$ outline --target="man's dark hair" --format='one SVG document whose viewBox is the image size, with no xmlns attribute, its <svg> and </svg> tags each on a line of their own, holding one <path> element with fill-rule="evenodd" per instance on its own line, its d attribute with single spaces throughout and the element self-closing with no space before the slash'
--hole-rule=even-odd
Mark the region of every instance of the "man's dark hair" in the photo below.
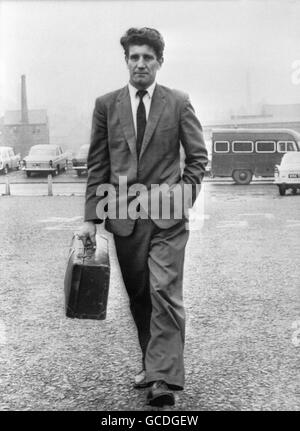
<svg viewBox="0 0 300 431">
<path fill-rule="evenodd" d="M 129 51 L 129 45 L 147 45 L 153 48 L 159 61 L 163 58 L 163 52 L 165 44 L 163 39 L 160 33 L 156 30 L 152 28 L 144 27 L 139 29 L 137 28 L 131 28 L 127 30 L 123 37 L 121 37 L 120 42 L 124 49 L 126 57 L 128 57 Z"/>
</svg>

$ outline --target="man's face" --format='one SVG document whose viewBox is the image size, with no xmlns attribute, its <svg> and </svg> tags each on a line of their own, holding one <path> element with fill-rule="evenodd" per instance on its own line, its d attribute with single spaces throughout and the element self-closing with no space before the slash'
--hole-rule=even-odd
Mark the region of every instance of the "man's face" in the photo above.
<svg viewBox="0 0 300 431">
<path fill-rule="evenodd" d="M 130 77 L 130 83 L 134 86 L 139 89 L 145 89 L 149 87 L 154 81 L 156 76 L 157 71 L 160 67 L 163 61 L 162 59 L 159 61 L 153 48 L 147 45 L 130 45 L 129 48 L 128 57 L 126 57 L 126 60 L 129 71 Z"/>
</svg>

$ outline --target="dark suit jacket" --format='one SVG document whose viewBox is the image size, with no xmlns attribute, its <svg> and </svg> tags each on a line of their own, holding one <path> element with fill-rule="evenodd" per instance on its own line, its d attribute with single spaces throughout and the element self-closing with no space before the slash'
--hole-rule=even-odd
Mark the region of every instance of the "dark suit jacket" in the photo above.
<svg viewBox="0 0 300 431">
<path fill-rule="evenodd" d="M 128 186 L 138 183 L 145 185 L 149 191 L 153 184 L 159 185 L 165 183 L 172 187 L 175 194 L 185 184 L 193 184 L 193 196 L 189 205 L 192 206 L 199 192 L 207 161 L 207 152 L 203 138 L 201 125 L 196 117 L 187 95 L 177 90 L 173 90 L 157 84 L 154 91 L 150 110 L 139 159 L 136 152 L 136 141 L 128 86 L 100 97 L 96 101 L 93 117 L 90 149 L 88 156 L 88 173 L 85 210 L 85 221 L 91 220 L 96 221 L 102 218 L 97 209 L 97 205 L 102 197 L 97 196 L 97 188 L 100 184 L 109 183 L 118 188 L 120 176 L 127 177 Z M 126 236 L 132 232 L 136 220 L 128 218 L 124 220 L 110 218 L 106 222 L 106 228 L 117 235 Z M 160 216 L 152 220 L 161 228 L 168 228 L 180 220 L 172 218 L 164 219 Z M 180 167 L 180 142 L 185 150 L 185 166 L 182 173 Z M 140 196 L 142 208 L 146 208 L 143 204 L 147 198 L 144 193 Z M 172 194 L 172 203 L 175 198 Z"/>
</svg>

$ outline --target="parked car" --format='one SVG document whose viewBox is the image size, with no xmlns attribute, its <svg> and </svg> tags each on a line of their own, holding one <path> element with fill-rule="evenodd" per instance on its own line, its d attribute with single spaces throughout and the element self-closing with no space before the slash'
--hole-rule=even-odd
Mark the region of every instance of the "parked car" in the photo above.
<svg viewBox="0 0 300 431">
<path fill-rule="evenodd" d="M 14 148 L 5 146 L 1 146 L 0 149 L 0 172 L 2 172 L 6 174 L 11 169 L 19 169 L 20 167 L 20 154 L 15 154 L 13 149 Z"/>
<path fill-rule="evenodd" d="M 292 153 L 286 153 L 283 157 L 280 164 L 275 166 L 275 179 L 274 183 L 278 186 L 280 195 L 284 196 L 287 189 L 292 189 L 293 193 L 297 194 L 297 189 L 300 189 L 300 152 L 294 152 Z"/>
<path fill-rule="evenodd" d="M 75 157 L 75 158 L 72 159 L 72 165 L 78 176 L 81 176 L 82 172 L 87 172 L 87 158 L 89 149 L 89 145 L 82 145 L 79 150 Z"/>
<path fill-rule="evenodd" d="M 25 157 L 23 161 L 23 169 L 26 173 L 27 177 L 30 177 L 33 172 L 39 173 L 46 172 L 51 173 L 53 176 L 58 174 L 62 170 L 67 170 L 67 154 L 63 152 L 60 146 L 47 144 L 43 144 L 41 145 L 35 145 L 31 147 L 28 156 Z"/>
</svg>

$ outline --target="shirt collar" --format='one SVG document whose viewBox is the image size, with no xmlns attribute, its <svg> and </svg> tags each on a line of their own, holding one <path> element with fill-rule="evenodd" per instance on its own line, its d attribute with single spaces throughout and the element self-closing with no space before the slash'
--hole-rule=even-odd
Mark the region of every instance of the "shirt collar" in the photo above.
<svg viewBox="0 0 300 431">
<path fill-rule="evenodd" d="M 149 98 L 151 99 L 153 95 L 154 89 L 155 91 L 156 81 L 154 81 L 146 90 L 148 93 Z M 131 97 L 134 98 L 136 97 L 136 93 L 138 90 L 130 83 L 128 83 L 129 92 Z"/>
</svg>

